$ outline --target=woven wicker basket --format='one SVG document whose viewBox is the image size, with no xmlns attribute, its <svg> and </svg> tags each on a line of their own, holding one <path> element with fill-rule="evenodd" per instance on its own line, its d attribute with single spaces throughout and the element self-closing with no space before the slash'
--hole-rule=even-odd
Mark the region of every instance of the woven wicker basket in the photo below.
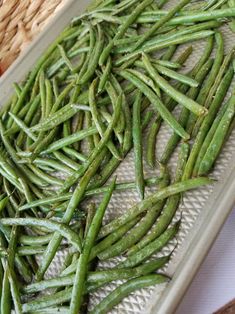
<svg viewBox="0 0 235 314">
<path fill-rule="evenodd" d="M 53 0 L 49 1 L 43 0 L 0 0 L 0 75 L 6 70 L 29 43 L 44 27 L 48 22 L 62 7 L 68 0 Z"/>
</svg>

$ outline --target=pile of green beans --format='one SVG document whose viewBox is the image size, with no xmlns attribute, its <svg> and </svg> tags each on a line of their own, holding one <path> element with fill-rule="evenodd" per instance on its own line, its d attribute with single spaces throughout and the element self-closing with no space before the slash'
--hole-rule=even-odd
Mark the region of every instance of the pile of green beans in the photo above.
<svg viewBox="0 0 235 314">
<path fill-rule="evenodd" d="M 176 221 L 176 214 L 184 192 L 213 183 L 207 175 L 211 173 L 223 146 L 234 128 L 235 106 L 235 95 L 231 87 L 234 76 L 234 48 L 225 54 L 222 24 L 227 23 L 234 33 L 235 4 L 233 0 L 205 1 L 195 4 L 188 0 L 181 0 L 169 10 L 164 9 L 165 0 L 95 0 L 84 14 L 75 18 L 41 57 L 23 82 L 14 84 L 14 92 L 10 100 L 0 111 L 0 179 L 1 183 L 0 204 L 0 313 L 10 314 L 13 309 L 15 313 L 107 313 L 125 297 L 137 289 L 169 282 L 168 276 L 158 271 L 171 260 L 172 254 L 159 257 L 154 255 L 173 242 L 181 226 L 181 219 Z M 105 217 L 114 193 L 122 193 L 129 190 L 135 191 L 139 201 L 123 213 L 108 221 Z M 135 178 L 124 182 L 113 175 L 132 148 Z M 105 285 L 120 279 L 125 280 L 93 308 L 89 308 L 89 295 Z M 190 60 L 190 69 L 186 74 L 181 72 L 193 50 L 193 43 L 202 39 L 207 43 L 197 62 Z M 66 250 L 67 255 L 61 269 L 54 278 L 46 278 L 47 272 L 60 250 Z M 166 125 L 172 133 L 160 156 L 157 145 L 158 134 Z M 121 262 L 110 269 L 99 269 L 97 262 L 123 256 Z M 173 168 L 170 161 L 175 155 L 178 167 Z M 155 176 L 147 177 L 148 167 L 155 171 Z M 99 202 L 94 203 L 95 195 L 100 195 Z M 173 154 L 179 145 L 179 154 Z"/>
</svg>

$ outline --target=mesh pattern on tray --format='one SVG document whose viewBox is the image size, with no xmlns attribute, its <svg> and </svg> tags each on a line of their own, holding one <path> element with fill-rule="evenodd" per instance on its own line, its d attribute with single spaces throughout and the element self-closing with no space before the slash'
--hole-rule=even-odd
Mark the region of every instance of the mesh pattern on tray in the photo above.
<svg viewBox="0 0 235 314">
<path fill-rule="evenodd" d="M 177 247 L 174 251 L 173 256 L 169 264 L 162 270 L 171 276 L 173 276 L 189 245 L 192 237 L 192 230 L 204 209 L 205 202 L 208 200 L 216 184 L 209 186 L 185 193 L 174 220 L 178 220 L 181 215 L 182 221 L 180 232 L 177 237 Z M 160 286 L 143 289 L 137 291 L 126 298 L 109 313 L 116 314 L 138 314 L 147 313 L 147 304 L 150 298 L 154 298 L 157 302 L 167 285 L 160 285 Z M 135 203 L 139 201 L 138 194 L 134 191 L 115 192 L 109 205 L 105 218 L 106 222 L 121 214 Z M 227 167 L 231 162 L 235 154 L 235 129 L 223 148 L 223 149 L 211 175 L 214 179 L 219 180 Z M 126 158 L 121 164 L 115 173 L 119 182 L 126 181 L 134 180 L 134 161 L 133 152 L 130 152 Z M 116 281 L 101 288 L 91 295 L 90 300 L 90 309 L 99 302 L 117 286 L 122 281 Z M 163 124 L 157 138 L 156 149 L 156 155 L 160 157 L 171 133 L 169 127 Z M 187 72 L 195 63 L 202 53 L 204 45 L 204 41 L 197 41 L 193 46 L 193 53 L 188 60 L 182 72 Z M 62 251 L 57 254 L 50 267 L 46 275 L 50 277 L 54 276 L 60 268 L 66 255 L 67 251 Z M 233 45 L 234 34 L 230 31 L 228 27 L 224 27 L 222 31 L 224 35 L 225 43 L 225 50 L 228 51 Z M 98 267 L 102 269 L 112 267 L 123 258 L 120 257 L 99 263 Z M 169 245 L 160 252 L 157 256 L 169 254 L 175 246 L 175 239 Z M 159 174 L 158 170 L 152 170 L 144 163 L 144 168 L 146 177 Z M 176 165 L 178 148 L 170 160 L 170 168 L 173 172 Z M 188 46 L 183 44 L 178 50 L 175 57 Z M 98 196 L 94 200 L 98 204 L 102 198 Z M 178 1 L 170 1 L 171 6 Z M 232 92 L 230 91 L 227 96 Z"/>
</svg>

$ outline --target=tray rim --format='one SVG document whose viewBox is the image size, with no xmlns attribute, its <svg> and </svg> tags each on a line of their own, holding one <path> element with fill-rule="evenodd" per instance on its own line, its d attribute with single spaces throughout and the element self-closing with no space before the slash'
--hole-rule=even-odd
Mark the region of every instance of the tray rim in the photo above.
<svg viewBox="0 0 235 314">
<path fill-rule="evenodd" d="M 235 165 L 233 162 L 235 159 L 235 154 L 232 155 L 231 161 L 222 177 L 216 185 L 212 193 L 206 202 L 207 212 L 205 214 L 205 219 L 196 232 L 192 239 L 186 255 L 182 259 L 180 264 L 177 268 L 173 278 L 164 291 L 159 300 L 156 300 L 153 295 L 146 305 L 146 313 L 171 314 L 175 311 L 190 284 L 220 231 L 235 203 L 235 198 L 233 194 L 235 190 Z M 0 78 L 0 107 L 2 107 L 8 100 L 12 92 L 12 83 L 21 81 L 30 70 L 40 55 L 59 34 L 74 16 L 74 12 L 83 12 L 92 0 L 79 0 L 79 4 L 76 0 L 68 0 L 64 6 L 50 21 L 40 34 L 34 38 L 34 39 L 25 50 Z"/>
</svg>

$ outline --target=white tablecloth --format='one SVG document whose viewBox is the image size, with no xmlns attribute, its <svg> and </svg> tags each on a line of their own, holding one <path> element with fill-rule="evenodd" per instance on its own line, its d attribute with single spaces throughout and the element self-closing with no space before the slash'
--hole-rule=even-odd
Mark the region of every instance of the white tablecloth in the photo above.
<svg viewBox="0 0 235 314">
<path fill-rule="evenodd" d="M 203 263 L 199 271 L 193 281 L 175 314 L 210 314 L 228 302 L 235 298 L 235 207 L 220 233 L 209 254 Z"/>
</svg>

